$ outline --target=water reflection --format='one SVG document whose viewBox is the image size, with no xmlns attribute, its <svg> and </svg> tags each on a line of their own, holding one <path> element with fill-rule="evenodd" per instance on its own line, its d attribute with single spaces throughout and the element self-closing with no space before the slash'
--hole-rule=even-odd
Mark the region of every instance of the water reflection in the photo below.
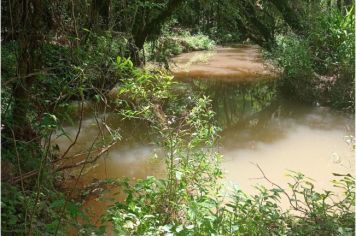
<svg viewBox="0 0 356 236">
<path fill-rule="evenodd" d="M 223 146 L 233 146 L 237 148 L 254 148 L 256 142 L 271 143 L 283 139 L 295 127 L 300 126 L 304 126 L 310 129 L 330 131 L 331 130 L 340 130 L 353 135 L 354 126 L 352 122 L 354 116 L 338 112 L 326 107 L 314 106 L 302 104 L 279 96 L 276 89 L 276 80 L 269 80 L 228 82 L 217 80 L 194 80 L 191 83 L 195 91 L 208 96 L 212 99 L 212 103 L 219 125 L 223 130 L 221 134 L 222 138 L 221 142 Z"/>
<path fill-rule="evenodd" d="M 257 113 L 261 113 L 262 116 L 265 111 L 269 112 L 269 109 L 276 95 L 276 80 L 247 81 L 231 82 L 216 80 L 196 80 L 191 82 L 195 91 L 206 95 L 211 98 L 214 111 L 215 111 L 219 126 L 224 129 L 228 127 L 236 125 L 238 122 L 242 122 L 248 118 L 251 120 L 253 115 L 258 116 Z"/>
<path fill-rule="evenodd" d="M 349 173 L 354 171 L 354 161 L 352 148 L 347 143 L 347 136 L 354 135 L 354 115 L 346 114 L 324 107 L 307 105 L 285 99 L 278 95 L 275 80 L 264 80 L 254 81 L 245 81 L 195 80 L 190 82 L 196 92 L 209 96 L 213 103 L 213 108 L 217 115 L 218 123 L 222 128 L 220 144 L 220 150 L 224 156 L 223 168 L 226 172 L 225 180 L 238 185 L 244 190 L 251 193 L 255 192 L 254 185 L 259 184 L 267 184 L 260 179 L 261 175 L 258 169 L 253 163 L 259 164 L 273 181 L 286 187 L 287 182 L 286 173 L 290 170 L 299 171 L 316 180 L 318 188 L 329 188 L 333 186 L 329 181 L 333 178 L 332 173 Z"/>
</svg>

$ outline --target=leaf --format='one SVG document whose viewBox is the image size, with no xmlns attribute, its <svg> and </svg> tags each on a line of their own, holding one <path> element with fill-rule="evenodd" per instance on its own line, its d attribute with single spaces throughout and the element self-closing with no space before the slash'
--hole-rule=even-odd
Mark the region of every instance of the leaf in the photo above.
<svg viewBox="0 0 356 236">
<path fill-rule="evenodd" d="M 161 231 L 162 230 L 165 232 L 172 232 L 169 230 L 173 227 L 170 225 L 165 225 L 161 227 Z"/>
<path fill-rule="evenodd" d="M 183 225 L 179 225 L 176 229 L 177 234 L 178 233 L 182 231 L 183 229 L 184 231 L 184 229 Z"/>
<path fill-rule="evenodd" d="M 119 56 L 118 55 L 116 59 L 117 65 L 120 65 L 122 60 L 123 59 Z"/>
<path fill-rule="evenodd" d="M 176 171 L 175 175 L 177 180 L 180 181 L 182 179 L 183 173 L 178 171 Z"/>
<path fill-rule="evenodd" d="M 78 206 L 77 204 L 76 206 L 76 204 L 72 202 L 68 202 L 68 207 L 67 207 L 70 214 L 73 218 L 78 216 L 80 212 L 80 210 Z"/>
<path fill-rule="evenodd" d="M 195 226 L 193 225 L 186 225 L 185 228 L 189 230 L 193 229 Z"/>
<path fill-rule="evenodd" d="M 54 208 L 55 209 L 63 206 L 65 202 L 66 201 L 62 198 L 63 199 L 59 199 L 53 202 L 49 205 L 50 208 Z"/>
</svg>

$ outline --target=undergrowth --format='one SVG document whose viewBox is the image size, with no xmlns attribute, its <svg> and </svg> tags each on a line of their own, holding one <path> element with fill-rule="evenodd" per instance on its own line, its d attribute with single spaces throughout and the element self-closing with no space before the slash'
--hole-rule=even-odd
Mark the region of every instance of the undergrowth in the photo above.
<svg viewBox="0 0 356 236">
<path fill-rule="evenodd" d="M 345 13 L 337 9 L 324 9 L 320 5 L 319 9 L 320 11 L 313 14 L 305 21 L 310 22 L 308 31 L 302 37 L 290 32 L 285 34 L 281 34 L 276 37 L 276 45 L 270 56 L 277 62 L 277 66 L 282 70 L 281 90 L 290 97 L 309 103 L 315 102 L 345 110 L 353 111 L 355 106 L 354 100 L 355 96 L 354 89 L 354 74 L 355 68 L 354 63 L 355 59 L 354 48 L 354 7 L 347 9 Z"/>
</svg>

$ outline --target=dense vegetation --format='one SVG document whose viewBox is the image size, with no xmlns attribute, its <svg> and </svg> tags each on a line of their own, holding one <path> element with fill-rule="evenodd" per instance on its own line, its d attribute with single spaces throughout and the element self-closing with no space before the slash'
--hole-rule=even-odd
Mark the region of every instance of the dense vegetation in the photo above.
<svg viewBox="0 0 356 236">
<path fill-rule="evenodd" d="M 259 194 L 250 196 L 238 191 L 228 198 L 222 196 L 220 157 L 216 147 L 220 125 L 212 108 L 214 104 L 209 98 L 193 92 L 191 96 L 184 96 L 169 72 L 169 61 L 172 56 L 188 51 L 213 49 L 216 44 L 253 42 L 265 50 L 266 57 L 274 63 L 282 78 L 278 82 L 278 93 L 309 103 L 320 103 L 347 111 L 354 111 L 354 30 L 355 12 L 353 3 L 347 0 L 291 1 L 169 0 L 152 1 L 146 0 L 74 0 L 54 1 L 32 0 L 3 0 L 2 5 L 2 63 L 1 67 L 2 85 L 1 113 L 2 124 L 2 235 L 66 235 L 72 226 L 84 234 L 103 234 L 103 229 L 85 223 L 86 216 L 80 209 L 80 202 L 73 198 L 73 190 L 66 192 L 60 187 L 65 178 L 64 170 L 79 168 L 78 180 L 85 166 L 93 163 L 126 135 L 119 128 L 110 126 L 105 117 L 97 114 L 115 112 L 123 119 L 138 120 L 151 127 L 154 139 L 166 152 L 167 179 L 148 178 L 131 185 L 126 182 L 120 183 L 127 193 L 127 199 L 109 208 L 104 220 L 113 222 L 114 229 L 120 235 L 309 235 L 351 235 L 355 232 L 353 206 L 355 201 L 354 178 L 350 175 L 336 176 L 335 184 L 344 190 L 342 199 L 335 199 L 332 192 L 316 192 L 313 184 L 301 173 L 291 173 L 290 191 L 276 186 L 270 190 L 261 188 Z M 86 152 L 85 159 L 73 164 L 65 161 L 72 158 L 70 151 L 79 136 L 88 101 L 100 132 Z M 78 132 L 67 149 L 61 151 L 52 141 L 56 136 L 67 135 L 62 126 L 70 123 L 78 126 Z M 288 198 L 291 211 L 282 210 L 278 205 L 279 198 Z M 146 62 L 163 64 L 165 69 L 142 69 Z M 265 89 L 266 101 L 269 95 Z"/>
</svg>

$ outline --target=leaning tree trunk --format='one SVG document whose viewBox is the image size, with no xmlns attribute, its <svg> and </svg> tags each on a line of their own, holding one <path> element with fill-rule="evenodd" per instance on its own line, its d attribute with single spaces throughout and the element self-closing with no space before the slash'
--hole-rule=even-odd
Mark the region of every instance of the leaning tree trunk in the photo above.
<svg viewBox="0 0 356 236">
<path fill-rule="evenodd" d="M 150 21 L 146 24 L 145 23 L 142 29 L 137 29 L 133 36 L 135 46 L 132 47 L 131 56 L 135 65 L 138 66 L 142 65 L 142 61 L 139 57 L 139 51 L 143 49 L 144 44 L 148 36 L 154 34 L 159 34 L 160 31 L 163 24 L 184 1 L 185 0 L 171 0 L 167 3 L 167 7 L 155 18 Z"/>
<path fill-rule="evenodd" d="M 271 0 L 272 4 L 276 7 L 281 14 L 283 18 L 295 33 L 299 34 L 303 32 L 304 28 L 304 26 L 297 13 L 295 9 L 294 9 L 288 5 L 288 1 L 282 0 Z"/>
<path fill-rule="evenodd" d="M 247 1 L 243 2 L 242 3 L 244 9 L 245 15 L 247 19 L 257 30 L 264 40 L 263 44 L 265 48 L 266 46 L 268 49 L 274 39 L 270 29 L 258 19 L 256 10 L 255 10 L 253 5 L 252 5 Z"/>
</svg>

